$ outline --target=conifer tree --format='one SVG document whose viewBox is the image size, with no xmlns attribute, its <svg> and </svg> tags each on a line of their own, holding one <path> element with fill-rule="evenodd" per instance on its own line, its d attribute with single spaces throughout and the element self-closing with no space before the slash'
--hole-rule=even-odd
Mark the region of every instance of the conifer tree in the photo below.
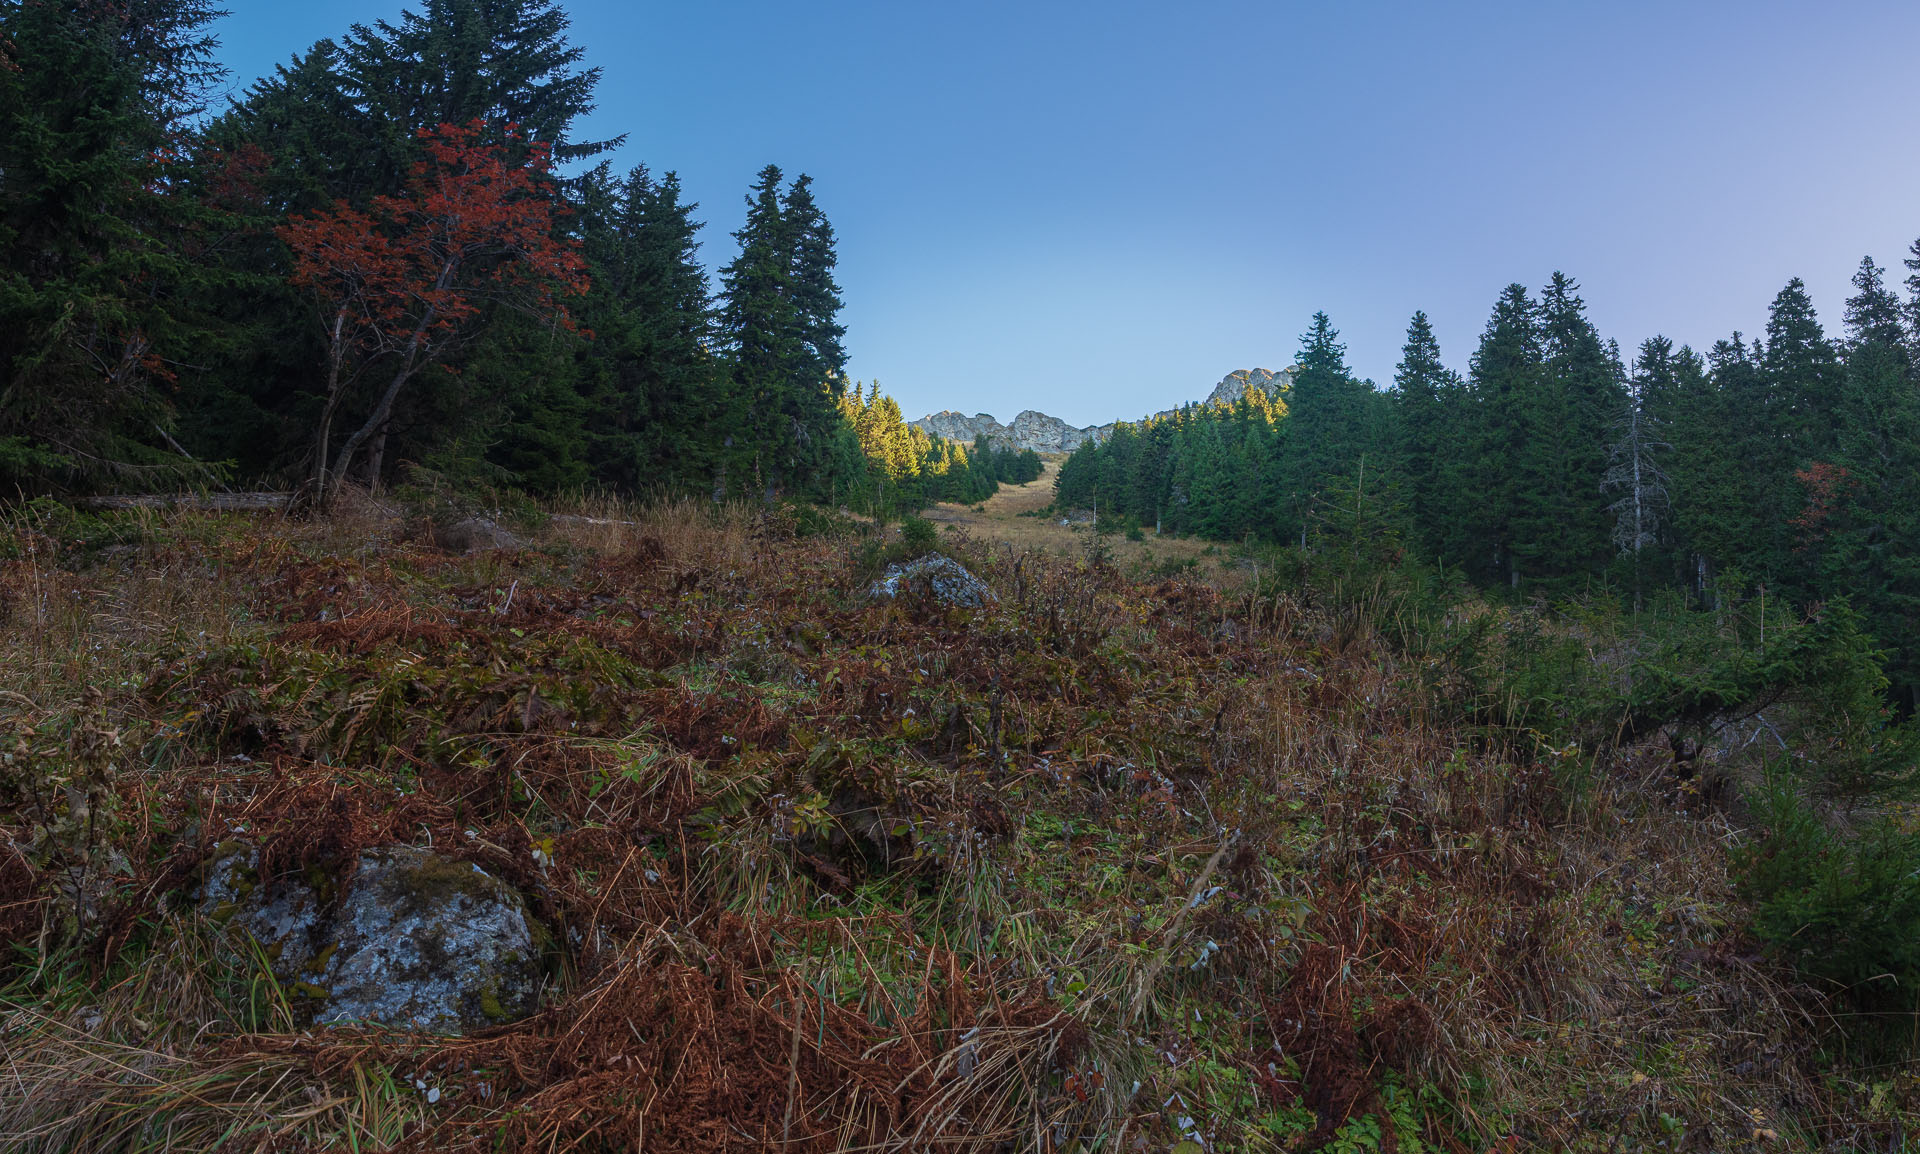
<svg viewBox="0 0 1920 1154">
<path fill-rule="evenodd" d="M 831 489 L 832 441 L 840 419 L 836 401 L 844 387 L 844 329 L 838 324 L 839 290 L 832 277 L 836 259 L 832 230 L 812 198 L 809 178 L 799 176 L 783 194 L 781 169 L 769 164 L 748 193 L 748 219 L 734 235 L 741 252 L 721 273 L 724 301 L 719 317 L 720 335 L 730 358 L 730 425 L 734 467 L 752 474 L 769 495 L 783 488 L 807 491 Z M 740 475 L 729 484 L 744 490 L 748 479 Z"/>
<path fill-rule="evenodd" d="M 602 73 L 598 67 L 580 67 L 585 51 L 567 40 L 570 18 L 555 0 L 424 0 L 419 11 L 404 11 L 397 23 L 378 22 L 372 35 L 357 27 L 348 41 L 348 65 L 377 90 L 363 90 L 366 98 L 382 107 L 382 120 L 415 126 L 480 121 L 497 126 L 513 125 L 520 136 L 546 146 L 557 163 L 586 159 L 618 146 L 623 139 L 580 141 L 572 138 L 573 121 L 593 110 L 593 93 Z M 363 55 L 365 63 L 354 69 L 355 55 Z"/>
<path fill-rule="evenodd" d="M 1517 586 L 1521 575 L 1512 540 L 1520 485 L 1514 464 L 1529 450 L 1528 402 L 1539 385 L 1543 361 L 1537 327 L 1538 308 L 1523 285 L 1511 284 L 1502 292 L 1471 361 L 1469 381 L 1475 414 L 1466 444 L 1472 456 L 1467 472 L 1469 489 L 1477 498 L 1463 524 L 1467 554 L 1463 559 L 1468 572 L 1485 579 Z"/>
<path fill-rule="evenodd" d="M 1722 522 L 1714 532 L 1723 542 L 1716 551 L 1721 562 L 1734 564 L 1749 578 L 1773 583 L 1776 592 L 1803 567 L 1796 561 L 1791 520 L 1803 502 L 1803 492 L 1794 474 L 1815 461 L 1831 461 L 1835 450 L 1834 406 L 1839 395 L 1840 375 L 1837 353 L 1825 336 L 1803 283 L 1795 277 L 1774 297 L 1764 340 L 1747 349 L 1716 346 L 1715 375 L 1725 403 L 1725 435 L 1738 466 L 1728 489 L 1715 495 Z"/>
<path fill-rule="evenodd" d="M 1781 440 L 1783 466 L 1795 466 L 1830 455 L 1834 444 L 1833 409 L 1840 391 L 1839 355 L 1825 335 L 1803 282 L 1796 276 L 1777 294 L 1770 309 L 1761 366 L 1766 378 L 1769 425 Z"/>
<path fill-rule="evenodd" d="M 1695 556 L 1695 592 L 1709 599 L 1708 576 L 1728 566 L 1763 578 L 1777 568 L 1785 494 L 1792 480 L 1782 465 L 1781 436 L 1776 430 L 1777 408 L 1772 405 L 1760 341 L 1747 342 L 1737 330 L 1730 338 L 1714 343 L 1707 355 L 1711 392 L 1716 403 L 1694 411 L 1690 422 L 1699 439 L 1678 438 L 1693 483 L 1683 485 L 1684 504 L 1681 513 Z"/>
<path fill-rule="evenodd" d="M 595 338 L 576 345 L 578 388 L 586 403 L 585 451 L 599 480 L 628 491 L 711 479 L 720 446 L 714 429 L 721 414 L 717 363 L 709 350 L 713 332 L 711 291 L 706 271 L 698 259 L 700 223 L 692 217 L 698 205 L 683 201 L 679 177 L 671 172 L 657 179 L 641 164 L 616 183 L 604 165 L 592 170 L 579 184 L 579 220 L 593 286 L 577 313 Z M 524 475 L 528 464 L 502 459 L 501 464 Z M 504 452 L 512 452 L 510 433 Z"/>
<path fill-rule="evenodd" d="M 1889 678 L 1907 710 L 1920 704 L 1920 606 L 1920 386 L 1914 378 L 1898 299 L 1884 286 L 1884 273 L 1866 258 L 1853 279 L 1856 294 L 1847 301 L 1845 379 L 1836 408 L 1835 496 L 1841 504 L 1828 524 L 1812 525 L 1803 510 L 1798 522 L 1803 531 L 1797 547 L 1816 567 L 1808 579 L 1813 590 L 1845 590 L 1866 617 L 1871 632 L 1889 650 Z"/>
<path fill-rule="evenodd" d="M 733 235 L 740 251 L 720 273 L 724 301 L 719 316 L 719 330 L 730 360 L 729 419 L 731 467 L 749 474 L 730 479 L 730 487 L 745 490 L 757 481 L 771 491 L 779 483 L 793 455 L 790 451 L 792 431 L 785 420 L 790 369 L 805 353 L 799 348 L 797 311 L 790 291 L 792 263 L 780 197 L 783 174 L 776 165 L 764 167 L 748 194 L 746 222 Z"/>
<path fill-rule="evenodd" d="M 811 178 L 803 174 L 793 181 L 782 202 L 782 223 L 787 232 L 791 264 L 791 292 L 801 351 L 793 370 L 795 377 L 829 383 L 836 393 L 841 387 L 847 356 L 844 346 L 845 329 L 837 320 L 842 303 L 839 286 L 834 280 L 837 257 L 832 227 L 813 199 Z"/>
<path fill-rule="evenodd" d="M 201 93 L 219 74 L 205 27 L 217 13 L 200 0 L 151 0 L 141 4 L 93 5 L 18 3 L 0 5 L 0 484 L 29 491 L 59 485 L 160 482 L 198 470 L 166 445 L 170 386 L 195 334 L 214 322 L 203 313 L 202 263 L 192 252 L 197 206 L 182 193 L 183 119 L 196 111 Z"/>
<path fill-rule="evenodd" d="M 1398 412 L 1400 466 L 1408 482 L 1408 498 L 1417 534 L 1432 556 L 1456 556 L 1459 551 L 1459 518 L 1464 512 L 1461 488 L 1461 425 L 1464 385 L 1458 375 L 1441 364 L 1439 347 L 1425 312 L 1414 313 L 1396 374 L 1394 399 Z"/>
<path fill-rule="evenodd" d="M 1698 523 L 1714 506 L 1713 492 L 1726 486 L 1731 459 L 1727 456 L 1721 401 L 1707 373 L 1705 362 L 1685 345 L 1676 350 L 1668 337 L 1656 336 L 1643 341 L 1632 370 L 1632 394 L 1654 432 L 1651 460 L 1666 478 L 1670 512 L 1664 537 L 1677 566 L 1673 575 L 1683 584 L 1703 588 L 1708 562 L 1696 549 Z"/>
<path fill-rule="evenodd" d="M 1287 401 L 1289 436 L 1293 449 L 1289 456 L 1286 495 L 1289 506 L 1288 534 L 1304 531 L 1307 512 L 1315 496 L 1334 478 L 1350 476 L 1371 446 L 1372 414 L 1368 406 L 1370 387 L 1354 379 L 1345 361 L 1345 348 L 1326 313 L 1316 312 L 1306 333 L 1301 336 L 1300 366 Z"/>
<path fill-rule="evenodd" d="M 1611 521 L 1600 485 L 1607 470 L 1613 422 L 1625 407 L 1624 373 L 1616 352 L 1603 342 L 1586 315 L 1576 282 L 1557 271 L 1542 295 L 1538 316 L 1542 362 L 1530 388 L 1519 396 L 1518 418 L 1526 433 L 1512 461 L 1516 474 L 1512 519 L 1513 549 L 1531 575 L 1557 583 L 1604 568 L 1611 553 Z"/>
</svg>

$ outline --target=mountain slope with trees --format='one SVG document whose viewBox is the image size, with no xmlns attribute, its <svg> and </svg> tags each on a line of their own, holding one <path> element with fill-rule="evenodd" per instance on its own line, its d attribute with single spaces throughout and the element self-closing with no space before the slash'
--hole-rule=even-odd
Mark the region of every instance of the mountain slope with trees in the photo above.
<svg viewBox="0 0 1920 1154">
<path fill-rule="evenodd" d="M 1213 404 L 1118 428 L 1107 443 L 1080 449 L 1060 471 L 1056 503 L 1174 532 L 1312 546 L 1314 528 L 1361 493 L 1407 527 L 1406 542 L 1419 556 L 1523 601 L 1613 590 L 1637 600 L 1662 589 L 1684 591 L 1696 608 L 1765 595 L 1805 608 L 1844 597 L 1861 613 L 1887 655 L 1891 700 L 1906 714 L 1920 702 L 1920 521 L 1914 520 L 1920 481 L 1920 270 L 1902 302 L 1870 259 L 1860 265 L 1840 339 L 1829 338 L 1797 278 L 1775 297 L 1761 341 L 1735 334 L 1702 356 L 1661 336 L 1644 341 L 1631 366 L 1593 327 L 1574 281 L 1557 272 L 1538 298 L 1517 283 L 1502 291 L 1463 377 L 1446 367 L 1424 314 L 1413 317 L 1392 389 L 1353 380 L 1330 322 L 1318 314 L 1301 341 L 1303 371 L 1281 404 L 1264 409 Z"/>
</svg>

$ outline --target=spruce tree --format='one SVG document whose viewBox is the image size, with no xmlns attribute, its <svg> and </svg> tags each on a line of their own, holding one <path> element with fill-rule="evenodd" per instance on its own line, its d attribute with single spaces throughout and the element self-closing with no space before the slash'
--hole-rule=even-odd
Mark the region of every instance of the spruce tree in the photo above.
<svg viewBox="0 0 1920 1154">
<path fill-rule="evenodd" d="M 1531 575 L 1562 585 L 1605 567 L 1612 552 L 1612 521 L 1600 485 L 1607 470 L 1614 422 L 1625 409 L 1624 373 L 1616 353 L 1601 338 L 1586 316 L 1576 282 L 1556 271 L 1542 296 L 1538 317 L 1542 363 L 1529 389 L 1519 395 L 1518 417 L 1526 433 L 1512 462 L 1518 476 L 1512 514 L 1513 549 Z"/>
<path fill-rule="evenodd" d="M 834 280 L 837 257 L 832 227 L 815 202 L 811 191 L 812 179 L 803 173 L 793 181 L 782 202 L 782 220 L 791 256 L 791 291 L 802 352 L 793 369 L 795 376 L 828 383 L 836 393 L 841 387 L 847 356 L 844 346 L 845 329 L 837 320 L 842 304 L 839 285 Z"/>
<path fill-rule="evenodd" d="M 1783 465 L 1795 466 L 1828 456 L 1834 446 L 1834 408 L 1840 389 L 1839 355 L 1825 335 L 1803 282 L 1796 276 L 1777 295 L 1770 309 L 1761 368 L 1765 374 L 1770 427 L 1782 438 Z"/>
<path fill-rule="evenodd" d="M 1715 342 L 1707 356 L 1713 405 L 1696 414 L 1692 425 L 1699 438 L 1691 440 L 1682 432 L 1676 441 L 1694 483 L 1683 485 L 1682 519 L 1695 554 L 1695 584 L 1698 595 L 1711 600 L 1710 578 L 1729 565 L 1749 576 L 1765 577 L 1778 567 L 1783 500 L 1791 475 L 1782 467 L 1781 436 L 1776 429 L 1777 410 L 1772 406 L 1760 342 L 1747 343 L 1737 330 L 1730 339 Z"/>
<path fill-rule="evenodd" d="M 1834 410 L 1840 391 L 1840 367 L 1837 352 L 1825 336 L 1803 283 L 1795 277 L 1779 292 L 1771 305 L 1765 339 L 1750 355 L 1722 360 L 1722 376 L 1732 421 L 1729 430 L 1739 448 L 1740 480 L 1729 511 L 1734 524 L 1732 561 L 1750 578 L 1770 582 L 1778 592 L 1801 572 L 1790 523 L 1802 502 L 1802 490 L 1794 475 L 1815 461 L 1831 461 L 1836 447 Z M 1811 592 L 1801 581 L 1789 591 L 1804 597 Z"/>
<path fill-rule="evenodd" d="M 1523 285 L 1511 284 L 1501 293 L 1471 361 L 1469 379 L 1474 411 L 1465 446 L 1471 455 L 1466 472 L 1467 488 L 1473 498 L 1463 525 L 1466 571 L 1485 580 L 1518 586 L 1521 572 L 1514 548 L 1514 522 L 1522 483 L 1517 464 L 1530 449 L 1529 402 L 1538 387 L 1544 366 L 1537 326 L 1538 308 Z"/>
<path fill-rule="evenodd" d="M 580 392 L 587 398 L 587 425 L 582 431 L 597 478 L 626 491 L 710 481 L 720 447 L 714 428 L 721 414 L 717 363 L 709 350 L 713 332 L 711 288 L 699 259 L 697 205 L 683 201 L 680 180 L 674 172 L 655 178 L 643 164 L 616 183 L 603 165 L 581 180 L 578 217 L 594 287 L 578 312 L 595 339 L 576 345 Z"/>
<path fill-rule="evenodd" d="M 1798 476 L 1804 485 L 1829 484 L 1837 507 L 1825 518 L 1815 516 L 1811 500 L 1797 518 L 1797 551 L 1816 567 L 1809 581 L 1819 591 L 1845 591 L 1865 616 L 1870 630 L 1889 653 L 1888 671 L 1895 693 L 1909 711 L 1920 701 L 1920 549 L 1920 388 L 1914 377 L 1897 297 L 1885 288 L 1882 271 L 1866 258 L 1853 279 L 1856 294 L 1847 301 L 1845 378 L 1836 412 L 1836 469 L 1823 476 L 1806 469 Z"/>
<path fill-rule="evenodd" d="M 183 189 L 184 118 L 194 112 L 205 86 L 218 76 L 205 26 L 218 13 L 196 0 L 153 0 L 135 5 L 12 4 L 0 6 L 0 310 L 0 485 L 31 491 L 60 485 L 155 484 L 200 472 L 167 444 L 171 388 L 192 345 L 213 321 L 203 313 L 207 293 L 196 234 L 199 209 Z"/>
<path fill-rule="evenodd" d="M 1674 560 L 1673 578 L 1698 590 L 1704 583 L 1708 563 L 1697 550 L 1699 520 L 1712 515 L 1715 488 L 1724 488 L 1729 466 L 1719 397 L 1698 354 L 1684 345 L 1676 350 L 1669 338 L 1655 335 L 1642 343 L 1632 369 L 1632 392 L 1655 436 L 1650 459 L 1666 480 L 1669 508 L 1663 540 Z"/>
<path fill-rule="evenodd" d="M 1353 475 L 1362 457 L 1371 448 L 1372 416 L 1368 403 L 1370 387 L 1354 379 L 1345 361 L 1345 347 L 1325 312 L 1315 312 L 1308 331 L 1300 337 L 1299 369 L 1286 402 L 1291 447 L 1285 493 L 1290 517 L 1284 529 L 1290 536 L 1304 531 L 1308 512 L 1317 495 L 1334 479 Z"/>
<path fill-rule="evenodd" d="M 781 201 L 781 219 L 788 264 L 788 297 L 792 307 L 792 358 L 786 369 L 785 413 L 793 431 L 791 469 L 799 485 L 813 492 L 832 485 L 832 460 L 819 451 L 835 423 L 835 401 L 844 388 L 845 328 L 837 321 L 842 302 L 834 274 L 838 259 L 832 227 L 813 199 L 811 178 L 803 173 L 793 181 Z M 885 400 L 897 412 L 897 404 L 890 397 Z"/>
<path fill-rule="evenodd" d="M 782 192 L 782 170 L 771 164 L 761 171 L 747 198 L 748 219 L 734 235 L 741 252 L 721 273 L 724 302 L 719 314 L 719 334 L 730 364 L 728 424 L 733 488 L 744 491 L 753 476 L 768 495 L 785 488 L 807 493 L 835 490 L 833 442 L 841 423 L 837 400 L 844 387 L 844 331 L 837 319 L 841 303 L 832 273 L 837 262 L 832 229 L 812 198 L 810 179 L 801 176 Z"/>
<path fill-rule="evenodd" d="M 1416 312 L 1411 320 L 1395 378 L 1400 467 L 1408 484 L 1408 498 L 1417 534 L 1430 556 L 1455 557 L 1460 551 L 1460 521 L 1466 506 L 1462 489 L 1462 429 L 1464 386 L 1458 375 L 1441 364 L 1439 347 L 1425 312 Z"/>
<path fill-rule="evenodd" d="M 793 456 L 790 450 L 792 431 L 786 419 L 789 370 L 804 353 L 799 346 L 797 312 L 790 292 L 792 267 L 780 197 L 783 172 L 770 164 L 762 170 L 747 197 L 747 220 L 733 235 L 740 252 L 721 272 L 723 303 L 719 313 L 719 331 L 729 359 L 730 382 L 726 422 L 729 433 L 728 468 L 745 474 L 729 478 L 728 487 L 744 492 L 757 482 L 770 492 L 780 483 Z"/>
</svg>

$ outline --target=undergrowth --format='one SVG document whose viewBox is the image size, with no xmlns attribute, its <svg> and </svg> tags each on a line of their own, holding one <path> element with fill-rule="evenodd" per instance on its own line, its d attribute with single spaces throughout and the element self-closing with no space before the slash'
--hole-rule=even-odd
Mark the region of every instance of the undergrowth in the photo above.
<svg viewBox="0 0 1920 1154">
<path fill-rule="evenodd" d="M 1850 1059 L 1840 1023 L 1856 1004 L 1763 940 L 1818 876 L 1730 872 L 1729 847 L 1762 845 L 1742 791 L 1763 760 L 1733 739 L 1762 729 L 1808 764 L 1883 765 L 1833 757 L 1859 696 L 1815 696 L 1785 672 L 1846 650 L 1843 617 L 1779 625 L 1755 671 L 1721 671 L 1684 637 L 1625 647 L 1609 622 L 1423 597 L 1424 576 L 1236 569 L 1132 581 L 1093 550 L 1074 562 L 945 536 L 938 545 L 991 584 L 999 600 L 982 612 L 866 595 L 886 543 L 830 516 L 692 504 L 569 510 L 529 524 L 534 547 L 454 557 L 373 516 L 314 524 L 149 510 L 108 531 L 37 506 L 13 513 L 0 559 L 0 725 L 0 1042 L 9 1060 L 0 1139 L 13 1149 L 945 1149 L 1072 1151 L 1888 1148 L 1914 1121 L 1912 1067 Z M 340 866 L 369 844 L 422 843 L 512 881 L 554 934 L 552 995 L 532 1018 L 463 1037 L 309 1028 L 256 949 L 205 924 L 191 898 L 216 846 L 251 839 L 264 876 Z M 1840 780 L 1792 796 L 1852 797 Z"/>
</svg>

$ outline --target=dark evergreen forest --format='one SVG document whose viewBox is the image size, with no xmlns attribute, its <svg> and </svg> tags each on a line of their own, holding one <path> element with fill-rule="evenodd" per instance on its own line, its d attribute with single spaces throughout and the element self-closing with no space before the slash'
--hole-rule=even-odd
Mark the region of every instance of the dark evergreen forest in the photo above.
<svg viewBox="0 0 1920 1154">
<path fill-rule="evenodd" d="M 1895 700 L 1911 713 L 1920 695 L 1920 246 L 1913 246 L 1903 300 L 1870 257 L 1859 264 L 1839 337 L 1825 332 L 1800 279 L 1778 292 L 1760 339 L 1735 333 L 1702 354 L 1658 335 L 1643 342 L 1631 362 L 1593 326 L 1574 280 L 1557 273 L 1537 297 L 1517 283 L 1500 294 L 1464 376 L 1447 368 L 1425 314 L 1413 316 L 1392 388 L 1354 379 L 1331 321 L 1319 313 L 1303 338 L 1291 393 L 1273 399 L 1257 392 L 1230 406 L 1189 406 L 1168 418 L 1120 425 L 1107 443 L 1081 449 L 1061 469 L 1057 504 L 1096 510 L 1109 520 L 1225 540 L 1255 539 L 1313 550 L 1320 537 L 1366 516 L 1421 561 L 1460 573 L 1485 590 L 1529 600 L 1611 592 L 1630 602 L 1682 593 L 1694 608 L 1767 597 L 1803 608 L 1846 598 L 1884 651 Z"/>
<path fill-rule="evenodd" d="M 908 434 L 896 406 L 849 386 L 834 232 L 809 178 L 767 166 L 747 191 L 748 214 L 715 286 L 699 259 L 702 227 L 674 172 L 615 171 L 604 155 L 622 141 L 579 137 L 600 74 L 567 39 L 568 17 L 552 0 L 427 0 L 399 16 L 319 42 L 219 109 L 206 96 L 222 76 L 209 26 L 220 13 L 202 0 L 136 0 L 113 4 L 0 3 L 0 489 L 32 495 L 235 485 L 295 486 L 322 505 L 346 482 L 379 489 L 416 471 L 539 494 L 586 490 L 791 496 L 901 509 L 937 499 L 979 500 L 1024 466 Z"/>
</svg>

